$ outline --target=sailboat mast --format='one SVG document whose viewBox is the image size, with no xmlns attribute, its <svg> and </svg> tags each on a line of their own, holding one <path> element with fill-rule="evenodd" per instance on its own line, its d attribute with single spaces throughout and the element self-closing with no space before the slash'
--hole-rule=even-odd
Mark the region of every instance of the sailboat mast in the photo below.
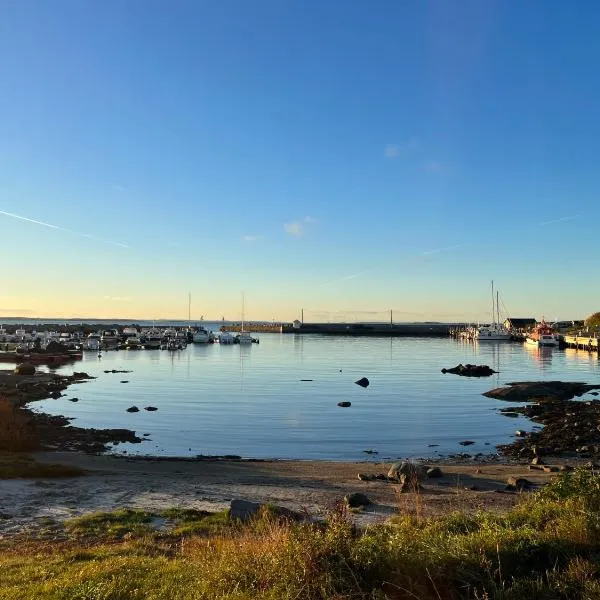
<svg viewBox="0 0 600 600">
<path fill-rule="evenodd" d="M 496 306 L 497 320 L 498 326 L 500 326 L 499 307 L 499 293 L 500 292 L 496 291 Z"/>
<path fill-rule="evenodd" d="M 492 303 L 492 317 L 493 325 L 495 325 L 495 310 L 494 301 L 494 288 L 493 279 L 491 282 Z"/>
<path fill-rule="evenodd" d="M 190 327 L 191 317 L 191 293 L 188 293 L 188 328 Z"/>
<path fill-rule="evenodd" d="M 241 324 L 241 331 L 243 334 L 244 330 L 244 320 L 245 316 L 244 312 L 245 306 L 245 302 L 244 293 L 242 293 L 242 305 Z"/>
</svg>

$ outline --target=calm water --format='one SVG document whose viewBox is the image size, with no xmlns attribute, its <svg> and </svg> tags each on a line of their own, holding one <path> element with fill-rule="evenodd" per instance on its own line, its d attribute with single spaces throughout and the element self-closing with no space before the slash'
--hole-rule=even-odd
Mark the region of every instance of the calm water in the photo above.
<svg viewBox="0 0 600 600">
<path fill-rule="evenodd" d="M 258 345 L 250 347 L 210 345 L 190 346 L 182 352 L 152 351 L 126 351 L 85 354 L 84 360 L 61 372 L 84 371 L 99 378 L 70 387 L 65 398 L 34 404 L 39 410 L 74 417 L 78 426 L 103 428 L 124 427 L 152 435 L 144 444 L 118 446 L 114 451 L 155 455 L 192 456 L 200 454 L 237 454 L 247 457 L 351 460 L 367 458 L 363 449 L 377 449 L 379 458 L 442 455 L 464 450 L 457 442 L 468 438 L 477 442 L 467 451 L 490 453 L 496 444 L 510 440 L 517 428 L 532 428 L 528 420 L 506 418 L 497 409 L 508 404 L 483 397 L 481 393 L 510 381 L 557 379 L 600 382 L 600 370 L 597 355 L 581 351 L 548 349 L 539 350 L 513 343 L 469 344 L 446 339 L 399 338 L 350 338 L 309 335 L 262 334 Z M 441 374 L 440 369 L 462 363 L 487 364 L 502 372 L 489 378 L 473 379 Z M 126 413 L 127 406 L 158 406 L 158 412 Z M 352 383 L 365 375 L 372 383 L 366 390 Z M 104 374 L 105 369 L 131 369 L 128 374 Z M 339 401 L 351 401 L 351 408 L 337 407 Z M 67 398 L 78 396 L 79 403 L 68 402 Z"/>
</svg>

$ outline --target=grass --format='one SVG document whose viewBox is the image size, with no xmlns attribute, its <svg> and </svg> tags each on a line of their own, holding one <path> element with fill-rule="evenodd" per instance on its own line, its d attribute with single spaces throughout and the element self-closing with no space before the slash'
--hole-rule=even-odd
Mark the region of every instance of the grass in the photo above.
<svg viewBox="0 0 600 600">
<path fill-rule="evenodd" d="M 435 519 L 401 514 L 388 523 L 358 532 L 342 513 L 332 513 L 326 524 L 297 524 L 276 518 L 268 510 L 246 525 L 231 522 L 226 513 L 211 514 L 185 509 L 172 509 L 158 513 L 128 510 L 86 516 L 67 523 L 68 539 L 53 544 L 40 540 L 5 541 L 0 556 L 0 599 L 105 600 L 248 600 L 252 599 L 297 600 L 403 600 L 522 600 L 589 600 L 600 598 L 600 479 L 592 472 L 576 471 L 558 475 L 554 482 L 539 493 L 526 497 L 518 506 L 504 514 L 481 512 L 470 515 L 458 513 Z M 152 525 L 158 517 L 170 525 L 168 531 L 155 531 Z"/>
</svg>

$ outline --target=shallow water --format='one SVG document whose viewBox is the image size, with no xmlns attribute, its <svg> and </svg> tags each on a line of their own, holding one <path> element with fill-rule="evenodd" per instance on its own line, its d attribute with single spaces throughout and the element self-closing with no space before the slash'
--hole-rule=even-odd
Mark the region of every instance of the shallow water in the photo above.
<svg viewBox="0 0 600 600">
<path fill-rule="evenodd" d="M 597 355 L 575 350 L 535 349 L 518 343 L 490 342 L 478 345 L 446 339 L 334 337 L 330 336 L 261 334 L 259 345 L 245 346 L 196 345 L 179 352 L 157 351 L 123 351 L 85 354 L 84 359 L 60 372 L 84 371 L 99 378 L 69 387 L 65 398 L 34 403 L 35 409 L 76 418 L 74 424 L 85 427 L 123 427 L 150 434 L 150 439 L 138 445 L 119 444 L 115 452 L 171 456 L 234 454 L 246 457 L 351 460 L 367 459 L 364 449 L 378 450 L 377 458 L 439 456 L 466 450 L 457 443 L 465 438 L 477 442 L 465 451 L 491 453 L 496 444 L 508 442 L 519 428 L 531 429 L 532 424 L 526 419 L 505 417 L 497 411 L 508 404 L 481 396 L 482 392 L 511 381 L 559 379 L 600 383 L 600 367 Z M 462 363 L 488 364 L 501 373 L 488 378 L 475 379 L 442 374 L 439 369 Z M 353 382 L 366 375 L 372 384 L 366 389 Z M 109 369 L 131 369 L 128 374 L 104 374 Z M 134 404 L 141 409 L 139 413 L 126 413 L 126 409 Z M 351 408 L 337 407 L 339 401 L 351 401 Z M 158 407 L 156 412 L 143 411 L 146 406 Z M 80 399 L 76 404 L 67 400 L 74 396 Z"/>
</svg>

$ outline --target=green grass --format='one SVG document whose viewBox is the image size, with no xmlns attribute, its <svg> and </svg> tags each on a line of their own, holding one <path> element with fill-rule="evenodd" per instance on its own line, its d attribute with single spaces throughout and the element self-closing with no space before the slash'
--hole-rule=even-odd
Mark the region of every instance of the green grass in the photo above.
<svg viewBox="0 0 600 600">
<path fill-rule="evenodd" d="M 326 524 L 296 524 L 278 519 L 268 510 L 247 525 L 230 522 L 227 513 L 208 514 L 201 511 L 175 508 L 155 514 L 131 509 L 86 516 L 66 523 L 70 538 L 61 542 L 25 540 L 4 541 L 0 555 L 0 599 L 105 600 L 240 600 L 259 599 L 282 600 L 385 600 L 415 599 L 424 600 L 590 600 L 600 598 L 600 528 L 598 518 L 600 503 L 600 480 L 591 472 L 577 471 L 558 475 L 554 482 L 542 491 L 524 499 L 518 506 L 504 514 L 481 512 L 470 515 L 456 513 L 444 517 L 427 519 L 399 515 L 388 523 L 358 533 L 341 512 L 331 514 Z M 151 525 L 158 517 L 171 525 L 167 531 L 156 531 Z"/>
</svg>

